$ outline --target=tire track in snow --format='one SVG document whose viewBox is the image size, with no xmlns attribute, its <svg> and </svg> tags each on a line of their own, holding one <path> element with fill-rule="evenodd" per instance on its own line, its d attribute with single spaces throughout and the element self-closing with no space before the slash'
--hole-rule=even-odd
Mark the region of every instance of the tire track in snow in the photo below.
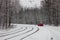
<svg viewBox="0 0 60 40">
<path fill-rule="evenodd" d="M 32 26 L 31 28 L 27 27 L 26 31 L 25 29 L 23 33 L 20 33 L 11 37 L 4 39 L 6 40 L 10 40 L 11 38 L 11 40 L 19 36 L 19 35 L 22 36 L 24 34 L 29 32 L 33 30 Z"/>
<path fill-rule="evenodd" d="M 22 40 L 25 39 L 26 37 L 30 36 L 38 31 L 39 31 L 39 28 L 37 27 L 36 28 L 32 28 L 33 29 L 24 33 L 23 35 L 25 35 L 25 36 L 21 37 L 22 35 L 18 35 L 4 40 Z M 32 33 L 29 33 L 29 32 L 32 32 Z M 29 35 L 26 35 L 26 33 Z M 20 36 L 21 38 L 19 38 Z M 32 31 L 33 31 L 33 32 Z M 28 33 L 29 33 L 29 34 Z M 17 37 L 18 36 L 18 37 Z"/>
<path fill-rule="evenodd" d="M 39 31 L 39 28 L 37 26 L 37 30 L 30 34 L 20 39 L 21 40 L 22 40 L 30 36 Z"/>
<path fill-rule="evenodd" d="M 18 30 L 14 30 L 14 31 L 2 33 L 0 33 L 1 35 L 0 36 L 4 35 L 11 34 L 15 31 L 16 31 Z M 24 29 L 22 27 L 19 29 Z"/>
<path fill-rule="evenodd" d="M 17 31 L 15 32 L 14 32 L 10 34 L 11 33 L 7 34 L 0 35 L 0 37 L 2 37 L 14 34 L 21 32 L 27 29 L 27 27 L 23 28 L 20 29 L 22 30 L 19 29 L 14 31 Z"/>
</svg>

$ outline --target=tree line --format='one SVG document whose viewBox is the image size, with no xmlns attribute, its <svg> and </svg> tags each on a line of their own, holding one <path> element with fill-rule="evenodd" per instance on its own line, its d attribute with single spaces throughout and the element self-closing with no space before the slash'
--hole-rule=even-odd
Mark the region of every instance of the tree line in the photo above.
<svg viewBox="0 0 60 40">
<path fill-rule="evenodd" d="M 46 0 L 42 1 L 42 5 L 41 9 L 36 8 L 34 9 L 24 9 L 20 6 L 19 1 L 14 0 L 16 1 L 6 0 L 0 0 L 0 29 L 2 25 L 2 28 L 6 28 L 10 27 L 11 23 L 15 23 L 24 24 L 37 24 L 41 23 L 46 24 L 58 26 L 60 23 L 60 17 L 59 14 L 60 16 L 59 12 L 60 14 L 59 5 L 59 0 Z"/>
</svg>

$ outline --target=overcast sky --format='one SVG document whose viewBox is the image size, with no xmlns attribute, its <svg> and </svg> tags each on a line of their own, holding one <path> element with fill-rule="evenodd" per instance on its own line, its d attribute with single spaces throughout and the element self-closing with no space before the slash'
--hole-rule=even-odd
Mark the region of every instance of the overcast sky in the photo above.
<svg viewBox="0 0 60 40">
<path fill-rule="evenodd" d="M 41 1 L 43 0 L 21 0 L 19 1 L 21 6 L 24 8 L 32 8 L 30 7 L 35 8 L 37 8 L 35 7 L 40 8 L 41 4 Z"/>
</svg>

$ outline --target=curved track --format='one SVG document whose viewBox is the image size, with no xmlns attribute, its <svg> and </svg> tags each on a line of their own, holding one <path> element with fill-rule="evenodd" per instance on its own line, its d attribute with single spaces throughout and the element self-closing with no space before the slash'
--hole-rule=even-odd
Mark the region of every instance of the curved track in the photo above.
<svg viewBox="0 0 60 40">
<path fill-rule="evenodd" d="M 27 37 L 28 37 L 33 34 L 37 32 L 38 30 L 39 32 L 39 28 L 36 28 L 38 29 L 33 32 L 29 34 L 24 37 L 23 37 L 19 40 L 22 40 L 26 38 Z"/>
<path fill-rule="evenodd" d="M 27 29 L 27 27 L 22 27 L 20 28 L 10 32 L 4 33 L 1 34 L 0 37 L 2 37 L 15 34 L 19 32 L 21 32 Z"/>
<path fill-rule="evenodd" d="M 2 36 L 2 40 L 22 40 L 31 35 L 37 32 L 38 30 L 39 32 L 39 28 L 38 27 L 26 26 L 27 27 L 23 26 L 25 27 L 21 27 L 13 31 L 6 33 L 8 34 L 4 33 L 6 34 L 3 33 L 2 35 L 0 35 L 1 38 Z M 15 32 L 14 33 L 14 31 L 15 31 Z"/>
<path fill-rule="evenodd" d="M 14 36 L 10 37 L 4 40 L 17 40 L 18 39 L 24 34 L 29 32 L 33 30 L 33 28 L 31 27 L 27 27 L 27 29 L 22 32 L 21 32 Z M 16 38 L 17 38 L 17 39 L 16 39 Z"/>
</svg>

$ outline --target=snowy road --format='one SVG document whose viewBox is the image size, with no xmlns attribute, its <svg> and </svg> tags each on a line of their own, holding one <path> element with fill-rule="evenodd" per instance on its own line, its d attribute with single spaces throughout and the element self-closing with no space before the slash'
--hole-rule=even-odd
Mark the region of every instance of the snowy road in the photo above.
<svg viewBox="0 0 60 40">
<path fill-rule="evenodd" d="M 13 29 L 7 32 L 2 32 L 2 33 L 0 33 L 1 35 L 0 35 L 0 38 L 1 40 L 22 40 L 27 37 L 33 34 L 39 30 L 39 28 L 36 27 L 32 27 L 32 26 L 31 27 L 30 26 L 23 26 L 19 28 L 19 26 L 16 29 L 16 30 L 13 30 Z M 13 31 L 12 30 L 13 30 Z"/>
<path fill-rule="evenodd" d="M 58 32 L 57 28 L 49 27 L 39 27 L 36 25 L 28 25 L 24 24 L 26 25 L 21 24 L 17 24 L 16 28 L 12 29 L 8 31 L 3 31 L 5 32 L 0 31 L 1 36 L 0 34 L 0 40 L 60 40 L 60 34 L 59 36 L 60 32 L 59 30 Z M 55 28 L 56 30 L 54 30 Z M 16 24 L 15 23 L 15 25 L 16 25 Z"/>
</svg>

